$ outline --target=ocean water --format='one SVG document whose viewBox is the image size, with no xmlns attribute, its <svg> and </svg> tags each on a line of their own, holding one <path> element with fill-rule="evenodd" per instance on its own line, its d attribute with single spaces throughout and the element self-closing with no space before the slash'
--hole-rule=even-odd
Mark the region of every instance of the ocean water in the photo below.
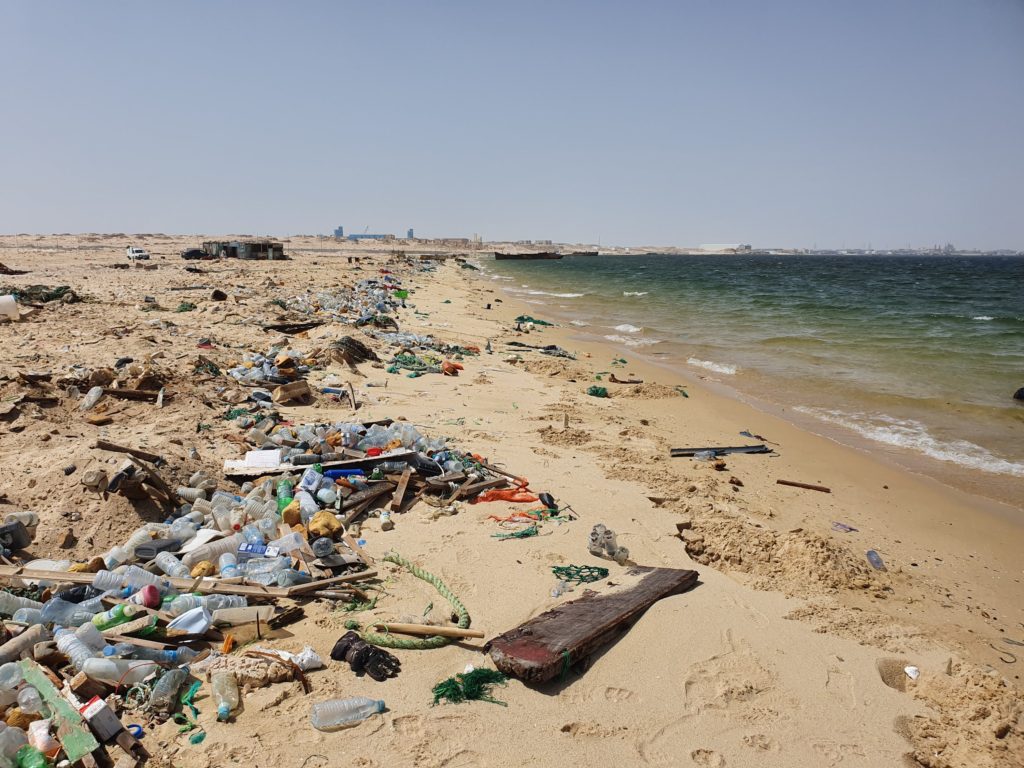
<svg viewBox="0 0 1024 768">
<path fill-rule="evenodd" d="M 895 456 L 921 459 L 914 467 L 945 478 L 954 469 L 977 486 L 998 484 L 1000 477 L 1019 480 L 993 496 L 1012 496 L 1024 475 L 1024 406 L 1011 398 L 1024 383 L 1024 257 L 724 256 L 647 256 L 568 257 L 558 261 L 480 262 L 495 284 L 536 306 L 536 313 L 575 327 L 580 338 L 602 338 L 636 354 L 719 381 L 766 402 L 789 408 L 835 437 L 850 436 Z"/>
</svg>

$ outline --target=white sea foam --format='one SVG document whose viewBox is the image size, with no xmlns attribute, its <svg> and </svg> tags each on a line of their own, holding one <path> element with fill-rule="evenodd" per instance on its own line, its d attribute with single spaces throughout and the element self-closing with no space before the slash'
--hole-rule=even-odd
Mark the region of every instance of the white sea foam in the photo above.
<svg viewBox="0 0 1024 768">
<path fill-rule="evenodd" d="M 620 324 L 622 325 L 615 326 L 613 330 L 619 331 L 625 333 L 638 333 L 642 331 L 642 328 L 629 324 Z"/>
<path fill-rule="evenodd" d="M 982 447 L 965 440 L 941 441 L 932 436 L 921 422 L 908 419 L 899 419 L 882 414 L 847 413 L 843 411 L 811 408 L 798 406 L 796 410 L 849 429 L 869 439 L 885 444 L 912 450 L 938 460 L 992 473 L 1024 477 L 1024 464 L 1014 463 L 998 457 Z"/>
<path fill-rule="evenodd" d="M 572 320 L 569 324 L 579 327 L 587 327 L 590 325 L 588 322 L 580 320 Z"/>
<path fill-rule="evenodd" d="M 687 359 L 688 364 L 725 375 L 735 375 L 739 369 L 736 366 L 718 363 L 711 361 L 702 360 L 691 357 Z"/>
<path fill-rule="evenodd" d="M 634 292 L 628 291 L 624 291 L 622 296 L 628 296 L 638 297 L 648 295 L 649 292 L 645 291 L 638 291 Z"/>
<path fill-rule="evenodd" d="M 995 318 L 991 316 L 980 315 L 972 317 L 973 320 L 980 321 L 991 321 Z"/>
<path fill-rule="evenodd" d="M 647 346 L 656 344 L 661 342 L 661 339 L 645 338 L 629 337 L 621 335 L 605 335 L 604 338 L 610 341 L 623 344 L 627 346 L 634 347 Z"/>
<path fill-rule="evenodd" d="M 529 290 L 526 294 L 537 296 L 548 296 L 560 298 L 575 298 L 584 296 L 586 294 L 580 293 L 554 293 L 537 290 Z"/>
<path fill-rule="evenodd" d="M 508 281 L 514 279 L 513 277 L 501 275 L 492 275 L 490 279 L 493 280 L 504 280 Z"/>
</svg>

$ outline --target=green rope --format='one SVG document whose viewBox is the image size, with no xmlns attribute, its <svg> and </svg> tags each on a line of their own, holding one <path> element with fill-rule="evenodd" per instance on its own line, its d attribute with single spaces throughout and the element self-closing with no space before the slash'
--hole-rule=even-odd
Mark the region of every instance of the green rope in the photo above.
<svg viewBox="0 0 1024 768">
<path fill-rule="evenodd" d="M 604 567 L 583 565 L 582 566 L 572 565 L 567 566 L 553 566 L 552 570 L 556 578 L 569 582 L 574 582 L 582 584 L 594 582 L 607 577 L 610 571 Z"/>
<path fill-rule="evenodd" d="M 383 560 L 404 567 L 414 576 L 433 585 L 442 596 L 452 605 L 459 616 L 457 628 L 469 628 L 471 620 L 467 610 L 459 600 L 440 579 L 403 558 L 396 553 L 392 552 L 385 556 Z M 424 638 L 405 638 L 390 634 L 383 634 L 367 631 L 359 633 L 363 640 L 371 644 L 384 647 L 412 650 L 425 650 L 443 647 L 454 642 L 455 638 L 439 636 L 432 636 Z"/>
<path fill-rule="evenodd" d="M 453 703 L 462 703 L 468 701 L 479 700 L 506 706 L 508 704 L 493 698 L 491 691 L 494 685 L 507 686 L 507 677 L 498 671 L 487 668 L 479 668 L 447 679 L 434 686 L 432 693 L 434 697 L 433 705 L 438 704 L 443 699 Z"/>
<path fill-rule="evenodd" d="M 509 533 L 500 533 L 492 534 L 492 537 L 500 540 L 517 539 L 521 539 L 539 535 L 539 530 L 537 524 L 533 524 L 528 527 Z"/>
</svg>

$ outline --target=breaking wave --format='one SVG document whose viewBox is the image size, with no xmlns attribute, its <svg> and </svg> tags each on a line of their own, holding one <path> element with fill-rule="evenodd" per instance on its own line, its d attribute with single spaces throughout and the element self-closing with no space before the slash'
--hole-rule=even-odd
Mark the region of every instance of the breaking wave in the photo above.
<svg viewBox="0 0 1024 768">
<path fill-rule="evenodd" d="M 614 342 L 623 344 L 632 347 L 648 346 L 660 343 L 661 339 L 645 338 L 629 337 L 621 335 L 605 335 L 603 338 Z"/>
<path fill-rule="evenodd" d="M 645 291 L 624 291 L 622 296 L 628 296 L 638 297 L 648 295 L 649 292 Z"/>
<path fill-rule="evenodd" d="M 688 364 L 725 375 L 735 375 L 739 369 L 736 366 L 718 363 L 711 361 L 702 360 L 691 357 L 686 360 Z"/>
<path fill-rule="evenodd" d="M 613 330 L 625 333 L 638 333 L 642 331 L 642 328 L 629 324 L 620 324 L 622 325 L 615 326 Z"/>
<path fill-rule="evenodd" d="M 921 422 L 908 419 L 900 419 L 882 414 L 847 413 L 842 411 L 797 406 L 795 410 L 851 430 L 871 440 L 893 446 L 912 450 L 938 460 L 954 463 L 966 467 L 992 473 L 1024 477 L 1024 465 L 999 458 L 984 448 L 968 441 L 958 440 L 943 442 L 932 436 Z"/>
</svg>

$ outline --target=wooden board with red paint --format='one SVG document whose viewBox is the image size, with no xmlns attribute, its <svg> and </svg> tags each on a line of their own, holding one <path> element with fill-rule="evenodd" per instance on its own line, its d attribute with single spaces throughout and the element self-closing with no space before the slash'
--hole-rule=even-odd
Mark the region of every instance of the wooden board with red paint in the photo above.
<svg viewBox="0 0 1024 768">
<path fill-rule="evenodd" d="M 638 619 L 654 603 L 666 597 L 686 591 L 696 584 L 699 573 L 689 570 L 634 566 L 623 574 L 621 587 L 603 594 L 588 590 L 578 599 L 562 604 L 491 640 L 487 647 L 496 667 L 505 674 L 536 683 L 545 682 L 615 639 Z"/>
</svg>

